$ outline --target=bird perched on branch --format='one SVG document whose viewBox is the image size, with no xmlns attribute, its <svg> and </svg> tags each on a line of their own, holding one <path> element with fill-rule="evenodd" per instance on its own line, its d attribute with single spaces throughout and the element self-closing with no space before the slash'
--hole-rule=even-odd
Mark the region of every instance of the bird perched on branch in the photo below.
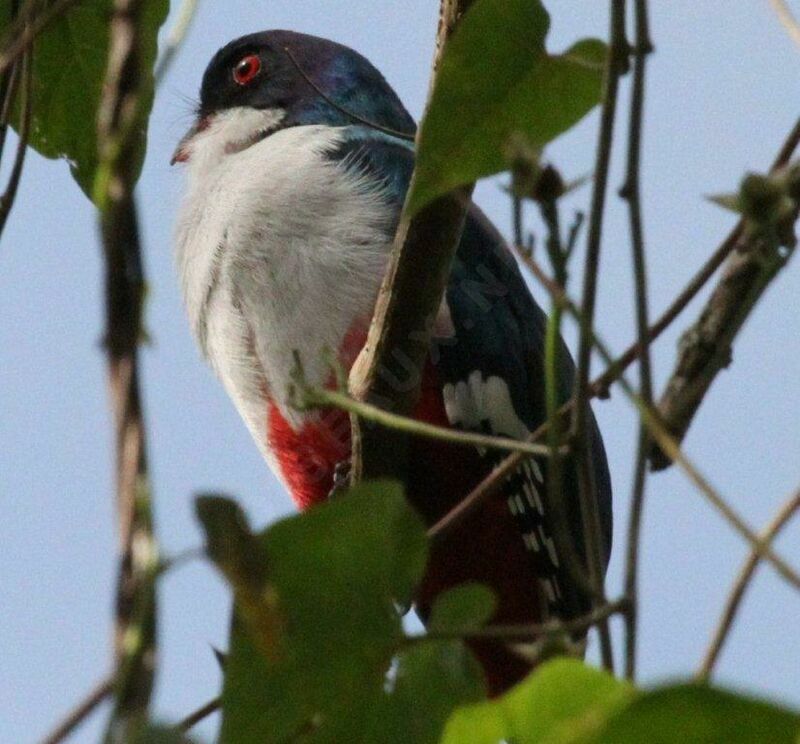
<svg viewBox="0 0 800 744">
<path fill-rule="evenodd" d="M 301 360 L 308 385 L 332 385 L 331 354 L 348 369 L 363 346 L 414 164 L 414 122 L 382 75 L 361 55 L 332 41 L 286 31 L 268 31 L 235 40 L 215 54 L 204 75 L 196 122 L 179 144 L 172 162 L 186 163 L 188 184 L 177 227 L 177 256 L 185 301 L 195 338 L 238 409 L 265 458 L 303 510 L 327 500 L 338 466 L 350 457 L 349 416 L 337 410 L 301 412 L 291 405 L 290 392 L 296 357 Z M 522 439 L 545 420 L 544 373 L 545 316 L 532 298 L 503 239 L 476 207 L 471 208 L 433 332 L 434 338 L 413 417 L 430 423 Z M 566 461 L 559 506 L 547 501 L 547 460 L 528 459 L 503 485 L 503 489 L 434 543 L 426 576 L 416 601 L 423 620 L 438 593 L 470 580 L 486 583 L 499 599 L 494 623 L 513 624 L 573 617 L 589 609 L 584 589 L 568 569 L 562 547 L 584 556 L 575 464 Z M 429 524 L 442 517 L 494 469 L 498 456 L 449 443 L 416 438 L 411 444 L 405 485 L 408 498 Z M 491 692 L 499 692 L 522 678 L 531 667 L 522 645 L 477 640 L 472 647 L 484 667 Z M 592 418 L 594 493 L 602 524 L 603 561 L 607 563 L 611 540 L 610 482 L 602 441 Z M 562 347 L 559 383 L 563 400 L 570 394 L 574 372 L 568 352 Z"/>
</svg>

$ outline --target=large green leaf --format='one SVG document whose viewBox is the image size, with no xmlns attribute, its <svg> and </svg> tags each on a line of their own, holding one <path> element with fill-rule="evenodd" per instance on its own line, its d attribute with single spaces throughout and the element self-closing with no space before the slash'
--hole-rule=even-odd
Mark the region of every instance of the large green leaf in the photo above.
<svg viewBox="0 0 800 744">
<path fill-rule="evenodd" d="M 69 163 L 73 176 L 84 192 L 91 198 L 94 179 L 98 164 L 98 150 L 96 132 L 97 113 L 107 62 L 109 43 L 109 23 L 113 3 L 109 0 L 83 0 L 52 21 L 38 37 L 34 45 L 32 122 L 30 144 L 41 154 L 50 158 L 65 158 Z M 143 53 L 141 61 L 142 86 L 138 112 L 140 124 L 136 135 L 139 139 L 137 168 L 141 167 L 145 153 L 147 122 L 152 105 L 154 89 L 152 74 L 157 52 L 157 33 L 168 12 L 169 0 L 144 0 L 140 29 Z M 5 39 L 9 28 L 10 0 L 0 0 L 0 21 Z"/>
<path fill-rule="evenodd" d="M 580 741 L 603 724 L 611 713 L 627 703 L 633 695 L 633 688 L 603 672 L 589 667 L 575 660 L 559 659 L 543 665 L 526 680 L 498 699 L 463 708 L 457 711 L 448 723 L 442 744 L 497 744 L 504 739 L 517 744 L 536 744 Z"/>
<path fill-rule="evenodd" d="M 736 744 L 796 744 L 800 739 L 800 715 L 768 703 L 700 685 L 686 684 L 658 689 L 639 696 L 628 707 L 612 717 L 600 734 L 588 740 L 594 744 L 640 744 L 645 741 L 649 744 Z"/>
<path fill-rule="evenodd" d="M 299 733 L 322 737 L 362 716 L 366 701 L 381 702 L 393 656 L 404 643 L 399 607 L 408 603 L 423 574 L 428 549 L 423 523 L 405 500 L 399 485 L 373 482 L 310 512 L 275 524 L 255 543 L 236 507 L 220 499 L 202 499 L 197 506 L 208 535 L 210 552 L 235 590 L 237 607 L 223 693 L 222 742 L 280 742 Z"/>
<path fill-rule="evenodd" d="M 463 20 L 445 49 L 429 108 L 421 125 L 416 171 L 407 208 L 413 214 L 433 199 L 460 185 L 500 172 L 508 167 L 506 148 L 514 135 L 523 135 L 534 148 L 541 147 L 574 125 L 601 100 L 604 63 L 606 47 L 600 40 L 582 40 L 561 55 L 549 55 L 544 43 L 549 29 L 549 16 L 539 0 L 477 0 Z"/>
</svg>

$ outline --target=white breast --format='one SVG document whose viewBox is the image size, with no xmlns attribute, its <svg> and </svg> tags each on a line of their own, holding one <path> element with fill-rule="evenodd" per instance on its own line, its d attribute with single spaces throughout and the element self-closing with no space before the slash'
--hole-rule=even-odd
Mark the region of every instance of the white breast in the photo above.
<svg viewBox="0 0 800 744">
<path fill-rule="evenodd" d="M 177 225 L 177 258 L 189 319 L 199 344 L 237 406 L 261 450 L 267 457 L 265 396 L 268 392 L 288 421 L 298 425 L 303 416 L 289 407 L 288 394 L 295 351 L 300 355 L 309 383 L 322 386 L 330 375 L 330 354 L 337 352 L 355 319 L 370 317 L 390 246 L 386 230 L 396 218 L 381 192 L 380 186 L 324 157 L 341 139 L 343 130 L 319 125 L 284 129 L 237 153 L 226 152 L 226 143 L 242 137 L 241 132 L 254 131 L 257 117 L 275 117 L 274 113 L 240 109 L 222 114 L 193 144 L 188 165 L 188 187 Z"/>
</svg>

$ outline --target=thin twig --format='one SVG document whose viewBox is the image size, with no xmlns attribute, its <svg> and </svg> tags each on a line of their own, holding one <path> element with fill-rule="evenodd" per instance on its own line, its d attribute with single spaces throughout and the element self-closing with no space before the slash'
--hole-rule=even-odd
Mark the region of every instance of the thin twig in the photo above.
<svg viewBox="0 0 800 744">
<path fill-rule="evenodd" d="M 645 405 L 633 386 L 625 377 L 621 376 L 618 383 L 628 399 L 636 406 L 647 425 L 651 436 L 673 459 L 717 511 L 723 516 L 730 526 L 762 556 L 768 560 L 782 577 L 795 587 L 800 589 L 800 575 L 768 546 L 763 542 L 729 503 L 718 493 L 695 465 L 682 451 L 679 445 L 665 427 L 658 412 L 654 407 Z M 541 276 L 545 280 L 544 285 L 555 297 L 559 297 L 564 307 L 580 325 L 581 319 L 580 311 L 575 304 L 552 280 L 547 277 L 532 257 L 527 257 L 526 264 L 530 267 L 537 279 Z M 606 365 L 613 363 L 613 358 L 602 340 L 593 332 L 593 344 Z"/>
<path fill-rule="evenodd" d="M 6 140 L 8 127 L 13 109 L 13 105 L 16 98 L 16 92 L 19 80 L 19 65 L 15 64 L 0 75 L 0 100 L 2 104 L 0 111 L 0 158 L 2 158 Z"/>
<path fill-rule="evenodd" d="M 186 733 L 200 722 L 220 709 L 222 701 L 220 696 L 208 701 L 208 702 L 186 717 L 177 725 L 176 729 L 181 733 Z"/>
<path fill-rule="evenodd" d="M 81 724 L 94 712 L 96 708 L 110 696 L 114 687 L 114 677 L 110 676 L 103 680 L 87 694 L 85 698 L 79 702 L 51 732 L 41 740 L 40 744 L 59 744 L 72 734 L 77 727 Z"/>
<path fill-rule="evenodd" d="M 602 535 L 593 469 L 588 387 L 592 347 L 592 335 L 597 289 L 597 279 L 608 181 L 618 97 L 619 80 L 627 65 L 629 49 L 625 33 L 625 0 L 612 0 L 611 8 L 609 52 L 607 61 L 592 201 L 590 210 L 582 303 L 582 320 L 578 353 L 571 434 L 577 468 L 579 497 L 589 578 L 592 583 L 595 603 L 602 603 L 604 594 L 603 584 Z M 608 623 L 599 623 L 603 667 L 613 672 L 614 663 Z"/>
<path fill-rule="evenodd" d="M 432 641 L 453 640 L 501 639 L 511 641 L 524 641 L 539 638 L 582 633 L 615 615 L 628 611 L 625 598 L 596 607 L 585 615 L 567 620 L 556 620 L 534 624 L 504 625 L 491 625 L 480 628 L 433 630 L 423 635 L 407 637 L 406 642 L 419 643 Z"/>
<path fill-rule="evenodd" d="M 20 120 L 16 153 L 5 191 L 0 197 L 0 236 L 4 229 L 15 200 L 23 168 L 26 155 L 31 124 L 33 104 L 33 63 L 32 58 L 33 52 L 32 48 L 23 54 L 21 63 L 22 71 L 20 110 Z"/>
<path fill-rule="evenodd" d="M 745 592 L 753 577 L 761 559 L 761 555 L 753 550 L 743 566 L 728 598 L 720 621 L 715 631 L 713 639 L 700 668 L 697 673 L 697 678 L 702 681 L 707 681 L 712 673 L 725 642 L 728 637 Z M 800 509 L 800 491 L 798 491 L 783 505 L 774 518 L 761 534 L 760 538 L 764 544 L 771 544 L 783 528 Z"/>
<path fill-rule="evenodd" d="M 492 449 L 508 452 L 520 452 L 528 455 L 545 456 L 550 453 L 547 446 L 501 436 L 488 435 L 433 425 L 425 422 L 391 413 L 378 407 L 356 400 L 346 393 L 334 390 L 304 388 L 301 394 L 300 408 L 334 407 L 351 413 L 363 420 L 371 421 L 384 427 L 422 437 L 473 447 Z"/>
<path fill-rule="evenodd" d="M 634 0 L 635 26 L 634 66 L 628 140 L 628 150 L 626 179 L 620 195 L 628 201 L 635 286 L 635 296 L 638 342 L 642 350 L 640 357 L 640 397 L 646 406 L 652 406 L 652 378 L 650 353 L 647 337 L 649 323 L 646 261 L 644 240 L 640 177 L 647 57 L 653 50 L 649 29 L 647 0 Z M 632 681 L 635 676 L 636 649 L 638 618 L 638 575 L 639 549 L 647 470 L 647 461 L 650 439 L 646 423 L 642 420 L 639 427 L 635 470 L 628 529 L 624 589 L 629 604 L 626 615 L 625 660 L 625 676 Z"/>
<path fill-rule="evenodd" d="M 787 33 L 794 43 L 800 46 L 800 24 L 794 16 L 785 0 L 769 0 L 781 23 L 784 27 Z"/>
<path fill-rule="evenodd" d="M 737 246 L 743 232 L 743 224 L 739 222 L 681 292 L 649 329 L 647 336 L 647 344 L 652 344 L 672 323 L 689 304 Z M 507 478 L 521 465 L 525 457 L 513 453 L 501 463 L 463 499 L 438 521 L 428 533 L 435 537 L 440 536 L 456 526 L 487 499 L 496 494 Z M 637 340 L 590 384 L 590 396 L 595 397 L 607 396 L 609 387 L 620 378 L 628 367 L 640 357 L 643 347 Z M 771 167 L 772 173 L 787 163 L 800 142 L 800 119 L 798 119 L 784 141 Z M 543 441 L 548 429 L 548 423 L 544 422 L 527 439 L 532 442 Z M 565 416 L 573 409 L 574 398 L 560 408 L 560 415 Z"/>
<path fill-rule="evenodd" d="M 179 9 L 177 18 L 164 43 L 163 50 L 154 70 L 154 84 L 156 88 L 160 85 L 176 56 L 196 15 L 198 0 L 183 0 Z"/>
<path fill-rule="evenodd" d="M 562 368 L 562 345 L 561 330 L 563 309 L 559 301 L 553 298 L 546 329 L 544 356 L 545 398 L 548 429 L 547 435 L 548 455 L 548 473 L 546 493 L 546 511 L 554 516 L 553 535 L 558 555 L 563 557 L 570 583 L 586 595 L 595 595 L 596 587 L 587 574 L 585 564 L 579 554 L 572 535 L 563 494 L 564 460 L 562 453 L 566 432 L 562 431 L 561 420 L 558 410 L 561 397 L 560 372 Z M 558 189 L 553 189 L 550 195 L 545 188 L 545 197 L 539 203 L 541 215 L 547 230 L 545 245 L 551 266 L 560 286 L 567 287 L 569 249 L 564 247 L 561 235 L 560 217 L 557 195 Z M 517 241 L 514 249 L 519 252 L 523 251 L 521 242 Z M 555 173 L 548 165 L 541 177 L 549 170 Z M 567 612 L 573 609 L 567 604 Z"/>
</svg>

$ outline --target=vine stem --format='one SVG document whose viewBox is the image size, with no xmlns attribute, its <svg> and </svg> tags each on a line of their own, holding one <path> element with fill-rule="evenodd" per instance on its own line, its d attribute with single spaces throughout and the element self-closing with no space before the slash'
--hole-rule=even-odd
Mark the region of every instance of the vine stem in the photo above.
<svg viewBox="0 0 800 744">
<path fill-rule="evenodd" d="M 580 333 L 571 435 L 577 467 L 580 506 L 588 572 L 595 604 L 604 604 L 603 571 L 601 549 L 602 536 L 592 461 L 588 382 L 590 371 L 593 325 L 597 291 L 597 279 L 615 122 L 620 77 L 627 68 L 629 48 L 625 33 L 625 0 L 612 0 L 610 19 L 610 44 L 607 58 L 593 191 L 589 219 L 587 250 L 585 264 Z M 604 621 L 598 625 L 603 666 L 613 673 L 614 662 L 608 623 Z"/>
<path fill-rule="evenodd" d="M 707 681 L 711 675 L 727 638 L 729 634 L 745 593 L 753 578 L 762 556 L 757 550 L 753 549 L 750 555 L 744 564 L 728 598 L 719 623 L 715 631 L 712 641 L 696 676 L 701 681 Z M 780 509 L 770 524 L 765 528 L 760 537 L 762 544 L 769 545 L 774 541 L 780 532 L 800 509 L 800 490 L 798 490 Z"/>
<path fill-rule="evenodd" d="M 433 322 L 442 299 L 454 254 L 461 236 L 473 188 L 471 184 L 459 188 L 429 204 L 412 217 L 403 210 L 394 240 L 394 246 L 378 296 L 366 343 L 350 370 L 349 388 L 353 398 L 402 414 L 409 413 L 418 399 L 423 367 L 429 351 Z M 361 427 L 357 416 L 351 416 L 352 480 L 356 482 L 364 478 L 403 477 L 407 458 L 407 435 L 380 427 Z M 431 79 L 431 94 L 446 44 L 473 0 L 440 0 L 440 19 Z M 412 172 L 409 194 L 413 193 L 415 176 Z"/>
<path fill-rule="evenodd" d="M 652 374 L 649 344 L 647 339 L 649 324 L 647 278 L 640 177 L 647 57 L 653 50 L 649 29 L 647 0 L 634 0 L 635 24 L 634 66 L 628 140 L 628 150 L 626 180 L 619 194 L 628 202 L 635 289 L 635 299 L 638 342 L 641 352 L 639 359 L 640 396 L 646 406 L 651 407 L 653 398 Z M 625 616 L 625 676 L 632 681 L 635 676 L 638 621 L 638 577 L 639 551 L 647 472 L 647 460 L 650 444 L 650 436 L 646 422 L 641 419 L 637 439 L 637 450 L 627 538 L 624 589 L 628 604 Z"/>
</svg>

